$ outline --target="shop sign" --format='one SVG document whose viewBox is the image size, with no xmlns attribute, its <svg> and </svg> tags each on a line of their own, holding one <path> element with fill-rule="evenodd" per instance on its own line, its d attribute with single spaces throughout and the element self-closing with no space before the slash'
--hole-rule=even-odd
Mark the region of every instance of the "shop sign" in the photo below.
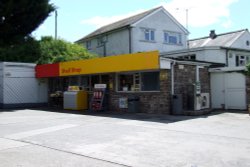
<svg viewBox="0 0 250 167">
<path fill-rule="evenodd" d="M 54 77 L 61 76 L 84 75 L 94 74 L 107 73 L 134 71 L 148 70 L 152 70 L 159 69 L 159 51 L 153 51 L 151 52 L 146 52 L 120 55 L 116 56 L 110 56 L 101 58 L 97 58 L 85 60 L 67 62 L 63 62 L 58 64 L 36 65 L 36 78 Z"/>
<path fill-rule="evenodd" d="M 82 69 L 81 68 L 77 68 L 71 67 L 73 68 L 62 68 L 61 71 L 62 74 L 66 74 L 77 73 L 81 73 Z"/>
<path fill-rule="evenodd" d="M 106 89 L 107 87 L 107 85 L 105 84 L 96 84 L 95 83 L 94 88 L 99 89 Z"/>
<path fill-rule="evenodd" d="M 161 71 L 160 74 L 160 80 L 163 81 L 167 79 L 167 72 L 165 71 Z"/>
</svg>

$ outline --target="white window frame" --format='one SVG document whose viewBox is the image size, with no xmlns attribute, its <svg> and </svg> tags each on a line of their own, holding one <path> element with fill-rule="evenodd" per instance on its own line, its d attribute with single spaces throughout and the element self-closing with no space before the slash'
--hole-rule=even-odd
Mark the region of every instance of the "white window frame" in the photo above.
<svg viewBox="0 0 250 167">
<path fill-rule="evenodd" d="M 154 29 L 146 28 L 142 28 L 143 36 L 143 40 L 141 41 L 151 42 L 155 42 L 156 41 L 155 38 L 155 30 Z M 148 39 L 146 38 L 146 34 L 148 34 Z"/>
<path fill-rule="evenodd" d="M 246 57 L 248 56 L 244 55 L 236 54 L 235 57 L 236 55 L 235 60 L 235 66 L 238 67 L 246 66 L 248 62 L 247 63 L 247 58 Z M 237 60 L 237 56 L 238 58 L 238 63 Z"/>
<path fill-rule="evenodd" d="M 164 42 L 165 44 L 176 45 L 183 45 L 182 38 L 182 34 L 178 32 L 164 31 L 163 30 L 163 34 Z M 176 39 L 176 44 L 175 42 L 171 42 L 170 39 L 171 37 L 175 37 Z"/>
</svg>

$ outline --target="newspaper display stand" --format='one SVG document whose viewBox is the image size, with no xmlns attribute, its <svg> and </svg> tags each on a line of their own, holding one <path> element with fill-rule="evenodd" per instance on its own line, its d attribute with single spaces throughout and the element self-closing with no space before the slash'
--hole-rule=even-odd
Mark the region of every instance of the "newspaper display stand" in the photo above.
<svg viewBox="0 0 250 167">
<path fill-rule="evenodd" d="M 106 101 L 106 84 L 96 84 L 94 89 L 93 94 L 91 101 L 90 107 L 91 111 L 101 111 L 105 110 L 106 106 L 105 105 L 107 104 L 103 103 Z"/>
</svg>

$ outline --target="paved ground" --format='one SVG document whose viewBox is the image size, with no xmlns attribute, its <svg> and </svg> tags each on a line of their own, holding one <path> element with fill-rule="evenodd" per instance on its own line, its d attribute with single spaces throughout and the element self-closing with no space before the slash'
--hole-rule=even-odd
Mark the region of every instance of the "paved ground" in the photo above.
<svg viewBox="0 0 250 167">
<path fill-rule="evenodd" d="M 250 166 L 250 119 L 249 115 L 240 113 L 220 113 L 218 112 L 208 116 L 196 117 L 178 116 L 149 116 L 141 114 L 131 115 L 132 114 L 121 115 L 107 114 L 106 116 L 97 114 L 90 115 L 72 114 L 51 112 L 39 110 L 19 110 L 7 112 L 0 111 L 0 167 L 32 167 L 36 166 L 41 167 L 67 167 L 71 166 L 78 167 L 84 166 L 97 167 L 115 167 L 124 166 L 147 167 L 215 167 L 219 166 L 228 167 L 243 167 Z"/>
</svg>

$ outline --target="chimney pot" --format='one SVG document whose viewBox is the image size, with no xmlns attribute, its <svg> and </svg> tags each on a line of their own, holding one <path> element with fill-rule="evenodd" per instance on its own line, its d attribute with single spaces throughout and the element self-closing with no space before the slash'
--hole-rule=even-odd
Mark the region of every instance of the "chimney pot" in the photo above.
<svg viewBox="0 0 250 167">
<path fill-rule="evenodd" d="M 211 30 L 209 36 L 211 39 L 215 39 L 217 36 L 215 32 L 215 30 Z"/>
</svg>

